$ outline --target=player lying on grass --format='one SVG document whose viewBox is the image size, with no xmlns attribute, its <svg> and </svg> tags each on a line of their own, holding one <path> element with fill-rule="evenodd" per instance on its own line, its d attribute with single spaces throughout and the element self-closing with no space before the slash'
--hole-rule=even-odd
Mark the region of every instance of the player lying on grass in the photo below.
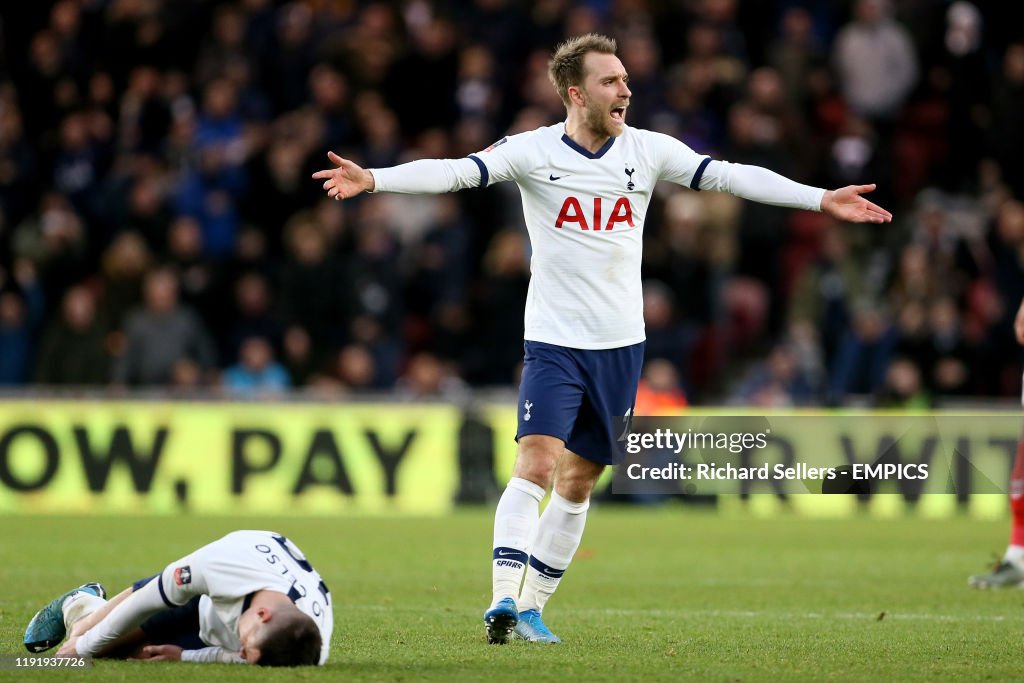
<svg viewBox="0 0 1024 683">
<path fill-rule="evenodd" d="M 1016 455 L 1011 475 L 1009 495 L 1009 502 L 1011 514 L 1011 526 L 1009 544 L 1002 558 L 989 574 L 970 576 L 967 585 L 980 589 L 1024 587 L 1024 435 L 1018 442 Z M 1018 308 L 1014 324 L 1014 331 L 1017 342 L 1024 347 L 1024 300 Z M 1022 389 L 1022 404 L 1024 404 L 1024 389 Z"/>
<path fill-rule="evenodd" d="M 333 621 L 330 593 L 321 578 L 294 544 L 281 535 L 270 531 L 235 531 L 168 565 L 159 575 L 140 580 L 108 602 L 102 585 L 91 582 L 60 596 L 38 611 L 26 629 L 24 643 L 31 652 L 42 652 L 55 646 L 68 636 L 58 655 L 204 662 L 247 663 L 271 666 L 321 665 L 327 661 Z"/>
<path fill-rule="evenodd" d="M 657 182 L 668 181 L 696 191 L 723 191 L 758 202 L 824 212 L 841 221 L 890 223 L 891 214 L 861 196 L 875 186 L 850 186 L 831 191 L 799 184 L 763 168 L 712 160 L 667 135 L 626 126 L 625 120 L 631 94 L 625 69 L 615 54 L 615 40 L 590 33 L 560 44 L 549 65 L 549 77 L 567 108 L 563 123 L 505 137 L 481 152 L 462 159 L 422 159 L 391 168 L 367 170 L 331 152 L 328 157 L 336 167 L 315 173 L 330 197 L 345 200 L 364 192 L 441 193 L 511 181 L 518 184 L 533 251 L 525 317 L 525 354 L 518 406 L 517 456 L 512 477 L 496 508 L 492 548 L 492 603 L 483 618 L 489 643 L 505 643 L 514 634 L 534 642 L 559 642 L 540 616 L 581 542 L 592 488 L 611 459 L 626 416 L 631 416 L 642 365 L 645 338 L 641 280 L 642 236 L 646 213 Z M 551 498 L 542 516 L 538 506 L 550 488 Z"/>
</svg>

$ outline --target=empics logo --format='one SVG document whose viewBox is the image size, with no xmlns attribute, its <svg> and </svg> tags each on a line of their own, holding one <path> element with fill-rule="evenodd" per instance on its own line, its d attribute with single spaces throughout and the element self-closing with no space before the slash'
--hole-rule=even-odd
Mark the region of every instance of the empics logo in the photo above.
<svg viewBox="0 0 1024 683">
<path fill-rule="evenodd" d="M 173 574 L 176 585 L 181 586 L 186 585 L 191 583 L 191 571 L 189 566 L 182 566 L 175 569 Z"/>
<path fill-rule="evenodd" d="M 524 402 L 524 406 L 525 412 L 523 418 L 524 421 L 531 421 L 531 409 L 533 405 L 532 401 L 527 400 Z"/>
</svg>

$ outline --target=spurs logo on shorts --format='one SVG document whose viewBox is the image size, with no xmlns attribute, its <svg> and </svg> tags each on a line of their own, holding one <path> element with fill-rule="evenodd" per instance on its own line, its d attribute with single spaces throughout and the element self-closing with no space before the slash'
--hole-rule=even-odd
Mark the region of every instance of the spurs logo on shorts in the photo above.
<svg viewBox="0 0 1024 683">
<path fill-rule="evenodd" d="M 523 417 L 524 421 L 528 421 L 531 419 L 531 415 L 530 411 L 533 405 L 532 401 L 526 400 L 524 403 L 525 412 Z"/>
</svg>

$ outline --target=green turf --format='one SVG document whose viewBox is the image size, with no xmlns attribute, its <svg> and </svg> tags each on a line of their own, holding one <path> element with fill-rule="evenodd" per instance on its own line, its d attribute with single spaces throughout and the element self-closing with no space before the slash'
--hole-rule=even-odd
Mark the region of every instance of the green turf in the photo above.
<svg viewBox="0 0 1024 683">
<path fill-rule="evenodd" d="M 1006 522 L 904 519 L 813 520 L 789 517 L 762 519 L 692 513 L 675 508 L 650 511 L 594 507 L 581 551 L 544 615 L 564 644 L 486 646 L 480 618 L 489 597 L 490 510 L 476 510 L 441 519 L 319 518 L 70 518 L 0 517 L 0 653 L 20 653 L 23 627 L 37 608 L 59 592 L 87 580 L 101 579 L 112 591 L 159 570 L 163 564 L 234 528 L 272 528 L 286 533 L 301 546 L 333 590 L 336 627 L 328 667 L 285 672 L 226 666 L 99 661 L 91 671 L 19 671 L 16 680 L 226 681 L 243 678 L 267 681 L 319 680 L 446 681 L 606 681 L 688 680 L 709 681 L 845 680 L 1009 680 L 1021 677 L 1021 635 L 1024 630 L 1024 591 L 974 592 L 966 588 L 966 575 L 980 571 L 988 555 L 1005 543 Z"/>
</svg>

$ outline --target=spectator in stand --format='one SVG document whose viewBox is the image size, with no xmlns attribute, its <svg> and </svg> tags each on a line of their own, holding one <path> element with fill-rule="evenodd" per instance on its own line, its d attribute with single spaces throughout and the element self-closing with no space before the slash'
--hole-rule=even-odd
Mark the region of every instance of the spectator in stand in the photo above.
<svg viewBox="0 0 1024 683">
<path fill-rule="evenodd" d="M 242 342 L 238 356 L 238 362 L 224 371 L 221 382 L 229 394 L 240 397 L 265 397 L 280 394 L 292 385 L 286 369 L 275 360 L 272 346 L 268 339 L 260 336 L 250 336 Z"/>
<path fill-rule="evenodd" d="M 60 144 L 54 164 L 51 184 L 60 193 L 68 198 L 76 211 L 85 216 L 93 216 L 96 191 L 107 162 L 103 149 L 94 140 L 88 125 L 89 121 L 85 113 L 75 112 L 65 117 L 60 126 Z"/>
<path fill-rule="evenodd" d="M 139 233 L 128 231 L 120 233 L 102 254 L 100 278 L 101 288 L 99 314 L 101 325 L 107 330 L 117 330 L 122 329 L 126 313 L 141 303 L 143 280 L 152 263 L 152 255 Z"/>
<path fill-rule="evenodd" d="M 82 220 L 66 197 L 58 193 L 50 192 L 41 198 L 37 212 L 31 215 L 15 228 L 10 239 L 11 252 L 15 258 L 23 258 L 31 261 L 38 273 L 39 283 L 48 302 L 59 301 L 66 289 L 79 281 L 88 274 L 88 237 Z"/>
<path fill-rule="evenodd" d="M 288 255 L 281 271 L 279 304 L 286 322 L 303 328 L 310 336 L 315 349 L 315 355 L 319 355 L 335 345 L 341 334 L 339 330 L 347 321 L 346 312 L 341 298 L 343 270 L 329 250 L 326 239 L 318 225 L 307 216 L 301 215 L 289 221 L 285 229 L 285 237 L 288 249 Z"/>
<path fill-rule="evenodd" d="M 889 300 L 894 306 L 899 307 L 911 302 L 917 302 L 927 307 L 940 295 L 947 284 L 931 266 L 926 249 L 919 244 L 910 244 L 903 248 L 900 253 L 894 280 L 887 295 Z"/>
<path fill-rule="evenodd" d="M 201 225 L 205 251 L 212 257 L 221 258 L 233 248 L 238 225 L 238 207 L 246 186 L 245 164 L 249 151 L 243 132 L 243 124 L 238 113 L 237 92 L 233 83 L 223 78 L 211 82 L 204 91 L 202 114 L 197 121 L 192 151 L 195 157 L 195 166 L 184 171 L 178 190 L 177 207 L 179 213 L 195 217 Z"/>
<path fill-rule="evenodd" d="M 729 403 L 771 408 L 812 405 L 819 400 L 821 388 L 816 382 L 818 378 L 805 373 L 799 364 L 795 352 L 786 344 L 781 344 L 773 348 L 766 360 L 755 363 L 735 390 Z"/>
<path fill-rule="evenodd" d="M 827 63 L 827 55 L 814 32 L 813 18 L 807 9 L 798 5 L 789 7 L 783 14 L 780 24 L 780 34 L 770 47 L 768 53 L 768 61 L 779 73 L 789 102 L 801 108 L 808 104 L 811 75 Z"/>
<path fill-rule="evenodd" d="M 422 352 L 414 355 L 410 360 L 405 371 L 396 383 L 396 390 L 399 396 L 408 400 L 434 399 L 441 398 L 451 401 L 463 399 L 466 391 L 465 383 L 454 371 L 450 364 L 446 364 L 434 355 L 426 352 Z"/>
<path fill-rule="evenodd" d="M 221 335 L 228 308 L 217 292 L 218 271 L 214 263 L 206 257 L 201 228 L 196 219 L 186 216 L 179 216 L 169 225 L 163 256 L 164 265 L 172 267 L 176 271 L 179 283 L 181 300 L 199 314 L 208 328 Z"/>
<path fill-rule="evenodd" d="M 376 370 L 372 354 L 363 345 L 351 344 L 342 348 L 336 356 L 335 371 L 336 378 L 340 383 L 340 389 L 345 392 L 352 393 L 364 393 L 375 388 Z"/>
<path fill-rule="evenodd" d="M 1001 167 L 1002 173 L 1013 192 L 1019 197 L 1024 197 L 1024 126 L 1019 125 L 1024 118 L 1024 42 L 1015 42 L 1007 48 L 1003 59 L 1002 72 L 998 77 L 993 100 L 993 120 L 989 130 L 989 148 Z"/>
<path fill-rule="evenodd" d="M 17 92 L 8 84 L 1 84 L 0 89 L 0 217 L 5 224 L 16 224 L 23 220 L 30 210 L 34 199 L 35 176 L 37 171 L 37 152 L 26 135 L 24 122 L 17 101 Z M 5 227 L 0 224 L 0 243 L 6 243 Z"/>
<path fill-rule="evenodd" d="M 130 230 L 138 233 L 144 238 L 150 250 L 159 250 L 164 246 L 171 223 L 172 217 L 165 195 L 165 181 L 158 170 L 138 175 L 128 186 L 123 214 L 116 216 L 115 221 L 118 230 Z"/>
<path fill-rule="evenodd" d="M 888 367 L 885 374 L 885 384 L 880 388 L 878 397 L 875 402 L 877 406 L 883 408 L 907 410 L 929 410 L 932 406 L 932 398 L 927 391 L 924 386 L 918 366 L 908 358 L 896 358 Z"/>
<path fill-rule="evenodd" d="M 174 272 L 167 268 L 159 268 L 147 274 L 144 285 L 145 307 L 128 313 L 124 324 L 125 348 L 115 365 L 113 379 L 116 384 L 128 386 L 151 386 L 171 383 L 176 375 L 175 369 L 181 360 L 193 363 L 201 378 L 213 368 L 215 361 L 214 347 L 199 318 L 192 309 L 179 303 L 178 296 L 179 283 Z M 183 373 L 193 377 L 196 372 Z"/>
<path fill-rule="evenodd" d="M 833 50 L 833 56 L 846 102 L 855 113 L 877 123 L 892 123 L 918 79 L 918 64 L 915 48 L 906 30 L 892 18 L 889 0 L 857 0 L 855 7 L 855 18 L 838 33 Z"/>
<path fill-rule="evenodd" d="M 470 365 L 469 375 L 478 383 L 486 385 L 512 384 L 522 355 L 522 319 L 529 282 L 529 266 L 526 236 L 518 230 L 506 229 L 497 233 L 491 241 L 483 258 L 483 273 L 476 303 L 475 318 L 478 322 L 479 343 Z"/>
<path fill-rule="evenodd" d="M 10 289 L 0 291 L 0 386 L 23 385 L 28 379 L 33 357 L 33 330 L 26 303 L 20 292 Z"/>
<path fill-rule="evenodd" d="M 95 295 L 86 287 L 79 284 L 68 290 L 63 299 L 60 318 L 53 321 L 45 332 L 35 364 L 34 382 L 46 385 L 84 386 L 105 384 L 109 378 L 111 357 L 107 345 L 107 336 L 97 316 Z"/>
<path fill-rule="evenodd" d="M 285 331 L 282 344 L 283 350 L 283 363 L 295 387 L 304 387 L 319 379 L 321 375 L 319 373 L 322 363 L 320 356 L 314 348 L 309 334 L 302 326 L 291 326 Z"/>
<path fill-rule="evenodd" d="M 991 79 L 979 77 L 985 70 L 992 57 L 984 44 L 981 13 L 975 5 L 964 0 L 958 0 L 950 4 L 946 12 L 941 52 L 934 59 L 948 82 L 949 114 L 946 133 L 950 148 L 943 185 L 954 191 L 969 190 L 976 186 L 977 169 L 984 152 L 984 128 L 988 125 L 992 115 L 989 105 L 991 98 Z"/>
<path fill-rule="evenodd" d="M 234 285 L 234 306 L 227 317 L 234 322 L 225 332 L 220 339 L 222 343 L 222 353 L 226 357 L 238 357 L 241 353 L 241 347 L 246 339 L 257 337 L 268 340 L 275 349 L 280 347 L 284 333 L 283 327 L 278 317 L 274 313 L 269 284 L 266 276 L 258 272 L 250 272 L 240 277 Z"/>
<path fill-rule="evenodd" d="M 639 384 L 633 414 L 639 416 L 670 415 L 682 414 L 689 405 L 686 395 L 681 386 L 676 368 L 668 360 L 655 358 L 645 364 Z"/>
<path fill-rule="evenodd" d="M 357 231 L 355 252 L 350 256 L 346 265 L 343 289 L 346 293 L 349 312 L 348 340 L 364 344 L 371 350 L 380 380 L 389 384 L 397 380 L 399 367 L 403 354 L 403 343 L 399 334 L 404 314 L 404 298 L 402 294 L 399 265 L 399 244 L 386 224 L 379 222 L 379 218 L 368 212 L 363 215 L 363 226 Z"/>
<path fill-rule="evenodd" d="M 971 351 L 964 338 L 961 327 L 961 317 L 953 298 L 943 296 L 933 303 L 929 312 L 933 359 L 929 369 L 929 374 L 924 379 L 925 386 L 930 387 L 934 394 L 944 396 L 954 396 L 967 394 L 972 383 L 971 364 Z"/>
<path fill-rule="evenodd" d="M 647 340 L 645 348 L 645 359 L 649 361 L 656 359 L 668 360 L 676 370 L 679 377 L 685 378 L 691 351 L 695 342 L 692 328 L 680 322 L 671 290 L 661 282 L 648 280 L 643 284 L 643 303 Z"/>
<path fill-rule="evenodd" d="M 790 300 L 790 321 L 811 325 L 818 330 L 827 363 L 832 363 L 850 324 L 854 302 L 864 298 L 867 290 L 864 268 L 849 248 L 848 237 L 841 226 L 831 223 L 822 235 L 820 254 L 805 270 L 797 282 Z"/>
<path fill-rule="evenodd" d="M 828 405 L 835 405 L 851 394 L 875 395 L 883 386 L 894 349 L 898 341 L 898 330 L 892 323 L 886 310 L 880 305 L 868 302 L 862 302 L 854 308 L 851 330 L 841 340 L 831 372 L 826 400 Z"/>
</svg>

